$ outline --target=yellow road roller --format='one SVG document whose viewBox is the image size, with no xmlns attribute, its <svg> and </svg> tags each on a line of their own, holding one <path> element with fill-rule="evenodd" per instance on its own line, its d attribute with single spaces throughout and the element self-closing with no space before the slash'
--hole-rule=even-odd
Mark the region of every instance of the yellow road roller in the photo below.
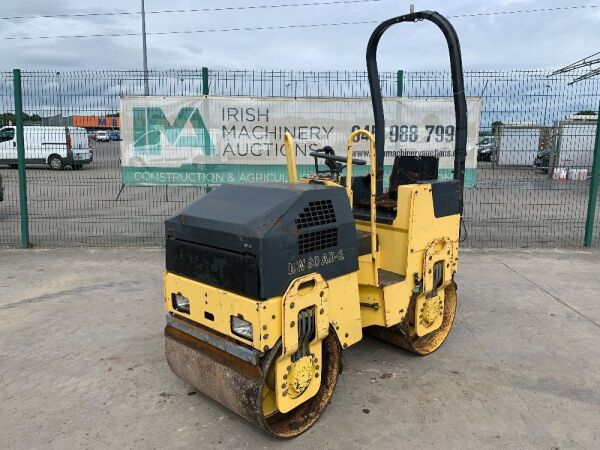
<svg viewBox="0 0 600 450">
<path fill-rule="evenodd" d="M 324 169 L 307 178 L 298 178 L 292 136 L 285 135 L 288 182 L 220 186 L 194 202 L 166 221 L 166 270 L 164 276 L 164 299 L 167 312 L 165 334 L 166 358 L 174 373 L 198 390 L 273 435 L 283 438 L 295 437 L 314 425 L 329 404 L 341 370 L 342 351 L 362 340 L 364 332 L 422 356 L 436 351 L 447 337 L 456 313 L 457 289 L 454 279 L 457 268 L 466 148 L 467 116 L 459 41 L 451 24 L 437 12 L 423 11 L 392 18 L 380 24 L 369 37 L 366 55 L 374 118 L 374 136 L 366 130 L 355 130 L 349 137 L 345 156 L 337 155 L 329 146 L 310 153 Z M 438 160 L 434 157 L 396 156 L 386 190 L 383 183 L 384 147 L 386 134 L 376 55 L 380 37 L 393 24 L 429 20 L 443 32 L 449 49 L 456 121 L 454 173 L 452 180 L 437 180 Z M 353 143 L 361 136 L 370 142 L 369 174 L 352 176 L 353 165 L 367 165 L 367 161 L 353 158 Z"/>
</svg>

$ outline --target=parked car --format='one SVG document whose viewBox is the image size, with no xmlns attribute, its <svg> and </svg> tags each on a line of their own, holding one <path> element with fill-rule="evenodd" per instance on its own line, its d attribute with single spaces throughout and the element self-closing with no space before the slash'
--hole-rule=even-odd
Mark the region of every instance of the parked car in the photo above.
<svg viewBox="0 0 600 450">
<path fill-rule="evenodd" d="M 541 149 L 538 153 L 534 161 L 533 166 L 540 169 L 545 173 L 548 173 L 549 167 L 550 154 L 550 150 L 546 149 Z"/>
<path fill-rule="evenodd" d="M 478 141 L 477 146 L 477 161 L 492 161 L 494 156 L 495 148 L 495 141 L 493 137 L 484 137 Z"/>
<path fill-rule="evenodd" d="M 108 132 L 110 141 L 120 141 L 121 139 L 119 130 L 112 130 Z"/>
<path fill-rule="evenodd" d="M 3 184 L 2 177 L 0 174 L 0 201 L 1 203 L 4 199 L 4 189 Z"/>
<path fill-rule="evenodd" d="M 89 146 L 87 133 L 85 128 L 53 126 L 24 126 L 25 164 L 47 164 L 51 169 L 61 170 L 66 166 L 70 166 L 74 169 L 81 169 L 83 165 L 93 162 L 93 154 Z M 17 158 L 16 127 L 12 126 L 0 127 L 0 164 L 5 164 L 11 167 L 17 167 Z"/>
<path fill-rule="evenodd" d="M 97 143 L 98 142 L 109 142 L 110 140 L 110 136 L 108 131 L 102 130 L 100 130 L 95 133 Z"/>
</svg>

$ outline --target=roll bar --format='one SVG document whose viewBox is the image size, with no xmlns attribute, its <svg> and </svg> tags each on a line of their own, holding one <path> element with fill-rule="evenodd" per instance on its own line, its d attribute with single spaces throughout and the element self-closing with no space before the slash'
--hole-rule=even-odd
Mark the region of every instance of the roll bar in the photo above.
<svg viewBox="0 0 600 450">
<path fill-rule="evenodd" d="M 374 115 L 377 174 L 379 178 L 383 177 L 385 133 L 385 119 L 377 62 L 377 48 L 381 37 L 388 28 L 395 24 L 403 22 L 415 22 L 425 20 L 432 22 L 441 30 L 445 37 L 449 51 L 456 122 L 454 172 L 454 179 L 460 181 L 460 196 L 461 214 L 463 207 L 463 197 L 467 136 L 467 109 L 465 96 L 461 54 L 458 36 L 450 22 L 439 13 L 431 11 L 420 11 L 388 19 L 377 26 L 371 35 L 367 46 L 366 59 L 369 82 Z M 381 184 L 377 183 L 378 189 L 381 189 Z"/>
</svg>

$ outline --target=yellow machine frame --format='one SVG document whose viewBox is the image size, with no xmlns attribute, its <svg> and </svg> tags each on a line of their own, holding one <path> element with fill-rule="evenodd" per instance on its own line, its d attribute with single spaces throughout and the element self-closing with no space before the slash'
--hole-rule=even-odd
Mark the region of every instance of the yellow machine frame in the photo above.
<svg viewBox="0 0 600 450">
<path fill-rule="evenodd" d="M 347 143 L 347 160 L 352 161 L 353 143 L 356 137 L 363 136 L 368 139 L 370 147 L 370 221 L 356 220 L 357 229 L 371 234 L 371 253 L 359 257 L 359 271 L 325 282 L 317 272 L 293 280 L 284 296 L 258 301 L 170 273 L 164 275 L 165 308 L 175 316 L 184 317 L 262 352 L 266 352 L 282 339 L 282 350 L 275 367 L 275 389 L 264 403 L 265 413 L 278 410 L 284 414 L 313 396 L 319 388 L 319 361 L 321 357 L 321 342 L 331 329 L 335 331 L 341 346 L 346 348 L 362 340 L 362 329 L 374 325 L 388 328 L 407 319 L 411 299 L 415 299 L 412 333 L 422 336 L 441 326 L 444 304 L 444 290 L 452 281 L 457 265 L 459 215 L 436 218 L 433 211 L 432 188 L 427 184 L 406 185 L 398 187 L 398 215 L 391 225 L 376 223 L 375 174 L 375 139 L 367 130 L 356 130 L 350 134 Z M 291 358 L 298 348 L 298 333 L 295 328 L 297 311 L 313 306 L 318 330 L 310 344 L 310 355 L 300 363 L 293 363 Z M 311 183 L 316 182 L 339 187 L 335 180 L 298 178 L 295 160 L 295 144 L 292 136 L 287 132 L 284 139 L 289 182 Z M 231 316 L 237 316 L 251 323 L 254 331 L 252 341 L 245 341 L 231 331 Z M 173 293 L 185 296 L 191 304 L 190 314 L 181 313 L 172 306 L 171 297 Z M 427 295 L 432 291 L 434 266 L 441 263 L 445 266 L 443 282 L 439 284 L 435 295 Z M 352 205 L 352 164 L 348 164 L 345 190 Z M 382 281 L 382 273 L 403 274 L 400 279 Z M 311 281 L 310 289 L 301 287 Z"/>
</svg>

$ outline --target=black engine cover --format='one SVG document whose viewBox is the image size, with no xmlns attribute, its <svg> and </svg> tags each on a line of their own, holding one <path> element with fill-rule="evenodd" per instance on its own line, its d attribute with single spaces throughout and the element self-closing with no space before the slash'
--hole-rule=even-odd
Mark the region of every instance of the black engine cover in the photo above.
<svg viewBox="0 0 600 450">
<path fill-rule="evenodd" d="M 166 222 L 166 267 L 167 271 L 256 299 L 265 299 L 283 294 L 293 279 L 312 272 L 318 272 L 327 280 L 358 270 L 356 233 L 353 215 L 344 188 L 315 184 L 265 183 L 261 184 L 224 185 L 189 205 Z"/>
</svg>

